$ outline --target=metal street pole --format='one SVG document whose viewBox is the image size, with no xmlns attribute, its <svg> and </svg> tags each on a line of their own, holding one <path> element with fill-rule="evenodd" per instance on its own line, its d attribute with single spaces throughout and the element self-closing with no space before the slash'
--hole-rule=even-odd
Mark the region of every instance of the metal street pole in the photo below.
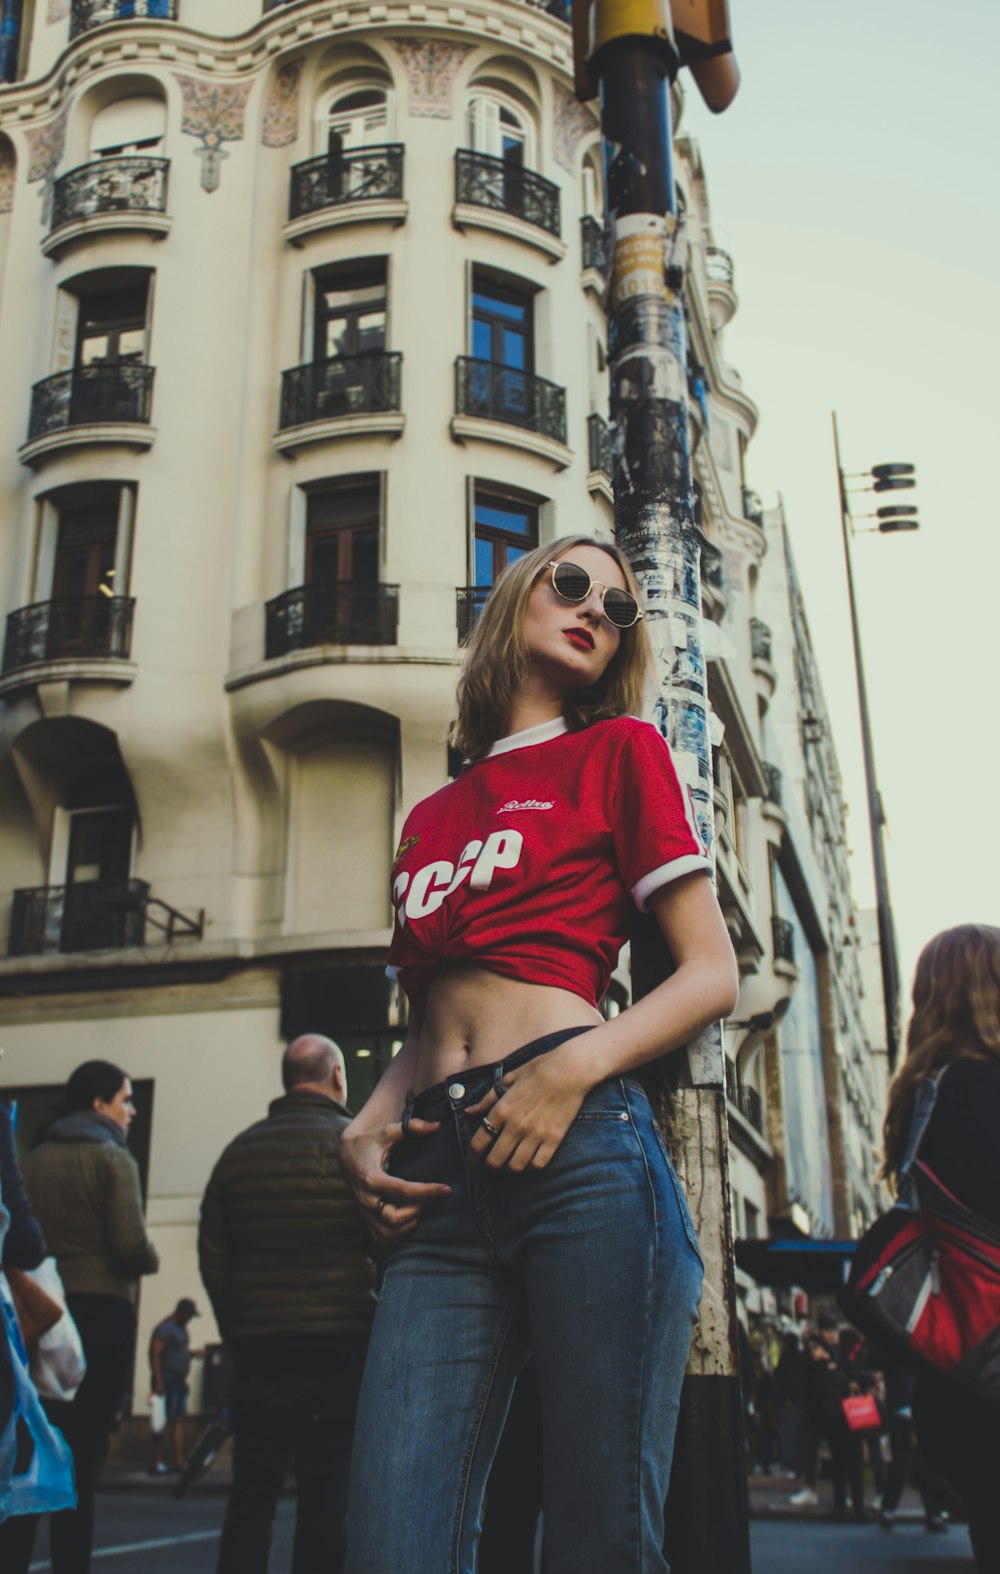
<svg viewBox="0 0 1000 1574">
<path fill-rule="evenodd" d="M 897 953 L 884 843 L 885 814 L 877 782 L 872 735 L 858 623 L 849 539 L 852 528 L 845 477 L 841 461 L 836 413 L 832 417 L 840 501 L 842 532 L 863 750 L 880 950 L 888 1063 L 890 1071 L 896 1066 L 899 1044 L 899 978 Z"/>
<path fill-rule="evenodd" d="M 685 240 L 674 193 L 669 88 L 679 63 L 668 25 L 643 37 L 639 28 L 601 43 L 589 61 L 600 88 L 610 274 L 609 342 L 616 534 L 643 587 L 656 660 L 655 721 L 670 744 L 706 848 L 714 842 L 713 780 L 705 663 L 701 640 L 700 552 L 694 517 L 683 302 Z M 694 1213 L 706 1266 L 704 1289 L 684 1386 L 667 1517 L 666 1551 L 675 1574 L 743 1574 L 750 1566 L 729 1191 L 728 1134 L 721 1024 L 691 1043 L 673 1098 L 672 1145 Z M 633 937 L 633 989 L 640 995 L 668 974 L 672 965 L 658 936 L 640 926 Z"/>
</svg>

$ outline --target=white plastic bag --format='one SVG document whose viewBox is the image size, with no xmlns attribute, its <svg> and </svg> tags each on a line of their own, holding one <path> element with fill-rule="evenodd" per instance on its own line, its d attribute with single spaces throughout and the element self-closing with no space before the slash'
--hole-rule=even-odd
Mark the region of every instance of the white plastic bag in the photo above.
<svg viewBox="0 0 1000 1574">
<path fill-rule="evenodd" d="M 46 1399 L 68 1402 L 74 1398 L 84 1378 L 86 1365 L 81 1339 L 75 1323 L 66 1306 L 65 1293 L 55 1259 L 48 1256 L 37 1269 L 30 1270 L 30 1275 L 49 1296 L 63 1307 L 63 1315 L 53 1327 L 40 1338 L 30 1356 L 30 1373 L 39 1394 Z"/>
<path fill-rule="evenodd" d="M 167 1424 L 166 1398 L 164 1394 L 150 1393 L 149 1397 L 151 1430 L 155 1436 L 159 1436 L 165 1431 Z"/>
</svg>

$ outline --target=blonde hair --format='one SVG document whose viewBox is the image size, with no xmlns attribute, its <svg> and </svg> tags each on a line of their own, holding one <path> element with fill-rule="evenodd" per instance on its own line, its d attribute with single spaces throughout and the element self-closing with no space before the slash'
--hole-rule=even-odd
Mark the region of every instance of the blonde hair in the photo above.
<svg viewBox="0 0 1000 1574">
<path fill-rule="evenodd" d="M 907 1055 L 891 1086 L 883 1130 L 885 1155 L 881 1173 L 896 1189 L 918 1083 L 958 1058 L 1000 1059 L 1000 927 L 967 923 L 939 933 L 923 948 L 917 963 L 912 991 L 913 1011 L 907 1033 Z"/>
<path fill-rule="evenodd" d="M 451 733 L 452 744 L 474 760 L 485 756 L 495 741 L 508 733 L 515 695 L 528 674 L 529 660 L 524 637 L 525 610 L 529 596 L 550 562 L 576 546 L 596 546 L 619 566 L 628 588 L 641 605 L 641 592 L 629 563 L 618 547 L 583 535 L 568 535 L 534 549 L 508 565 L 497 579 L 470 640 L 457 688 L 458 716 Z M 602 719 L 640 713 L 647 681 L 652 671 L 652 652 L 643 621 L 622 632 L 619 647 L 602 677 L 592 688 L 575 691 L 564 698 L 563 713 L 569 725 L 578 730 Z"/>
</svg>

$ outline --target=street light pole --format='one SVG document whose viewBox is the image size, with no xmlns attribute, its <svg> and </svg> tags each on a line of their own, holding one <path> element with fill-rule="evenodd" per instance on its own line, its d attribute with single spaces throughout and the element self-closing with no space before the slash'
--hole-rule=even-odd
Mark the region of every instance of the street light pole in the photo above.
<svg viewBox="0 0 1000 1574">
<path fill-rule="evenodd" d="M 715 37 L 723 8 L 688 4 L 677 8 L 693 34 L 675 35 L 666 0 L 599 0 L 593 12 L 579 3 L 573 19 L 580 32 L 594 25 L 585 47 L 591 85 L 599 90 L 604 147 L 606 236 L 609 255 L 609 348 L 616 540 L 627 555 L 644 592 L 655 663 L 654 721 L 669 742 L 706 850 L 713 848 L 714 818 L 710 717 L 701 630 L 700 546 L 695 523 L 684 307 L 685 237 L 674 190 L 670 87 L 682 60 L 688 59 L 709 105 L 724 109 L 738 80 L 727 39 Z M 748 1574 L 750 1557 L 737 1340 L 736 1293 L 729 1192 L 728 1126 L 721 1027 L 718 1023 L 689 1044 L 673 1094 L 672 1147 L 696 1220 L 707 1272 L 682 1395 L 666 1521 L 665 1553 L 677 1574 Z M 641 919 L 632 938 L 632 985 L 635 998 L 656 986 L 673 968 L 655 925 Z"/>
<path fill-rule="evenodd" d="M 832 418 L 839 491 L 843 543 L 862 739 L 880 949 L 888 1064 L 891 1072 L 895 1067 L 899 1049 L 899 977 L 897 952 L 884 842 L 885 814 L 877 782 L 872 733 L 859 631 L 849 538 L 853 528 L 849 506 L 845 476 L 841 461 L 837 420 L 835 412 Z"/>
</svg>

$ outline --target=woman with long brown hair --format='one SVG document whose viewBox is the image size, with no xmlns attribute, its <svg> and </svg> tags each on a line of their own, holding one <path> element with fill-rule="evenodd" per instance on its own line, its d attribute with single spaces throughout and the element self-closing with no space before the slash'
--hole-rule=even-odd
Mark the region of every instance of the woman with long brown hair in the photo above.
<svg viewBox="0 0 1000 1574">
<path fill-rule="evenodd" d="M 411 811 L 391 875 L 396 924 L 389 959 L 411 1002 L 408 1040 L 342 1140 L 341 1157 L 373 1234 L 390 1249 L 364 1377 L 352 1470 L 347 1559 L 351 1574 L 474 1574 L 487 1478 L 519 1369 L 533 1355 L 543 1412 L 545 1549 L 549 1574 L 663 1574 L 663 1520 L 679 1394 L 703 1274 L 693 1226 L 643 1089 L 631 1073 L 680 1045 L 731 1009 L 738 989 L 733 954 L 685 796 L 660 733 L 637 719 L 651 662 L 636 582 L 617 548 L 573 535 L 527 553 L 502 574 L 484 610 L 461 676 L 455 741 L 469 758 L 460 776 Z M 608 1022 L 597 1009 L 626 936 L 631 903 L 655 915 L 677 966 L 671 978 Z"/>
<path fill-rule="evenodd" d="M 890 1089 L 884 1128 L 885 1159 L 882 1174 L 897 1187 L 918 1089 L 931 1078 L 938 1080 L 933 1112 L 919 1147 L 919 1157 L 956 1198 L 981 1216 L 1000 1226 L 1000 928 L 968 923 L 939 933 L 926 945 L 918 960 L 913 987 L 913 1010 L 908 1029 L 906 1057 Z M 1000 1412 L 947 1378 L 928 1371 L 918 1376 L 912 1409 L 925 1461 L 952 1484 L 965 1507 L 978 1569 L 996 1574 L 1000 1564 Z"/>
</svg>

